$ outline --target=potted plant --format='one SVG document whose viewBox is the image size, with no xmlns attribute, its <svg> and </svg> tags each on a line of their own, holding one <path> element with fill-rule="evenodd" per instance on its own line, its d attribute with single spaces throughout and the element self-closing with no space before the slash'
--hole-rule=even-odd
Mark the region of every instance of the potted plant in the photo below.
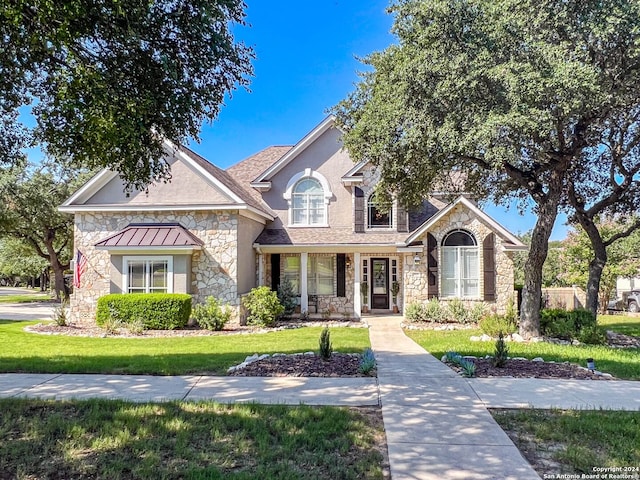
<svg viewBox="0 0 640 480">
<path fill-rule="evenodd" d="M 368 313 L 368 283 L 366 282 L 361 282 L 360 287 L 360 289 L 362 297 L 362 313 Z"/>
<path fill-rule="evenodd" d="M 399 313 L 399 310 L 397 304 L 397 298 L 400 288 L 400 283 L 397 281 L 393 281 L 395 282 L 392 282 L 391 290 L 393 302 L 393 313 Z"/>
</svg>

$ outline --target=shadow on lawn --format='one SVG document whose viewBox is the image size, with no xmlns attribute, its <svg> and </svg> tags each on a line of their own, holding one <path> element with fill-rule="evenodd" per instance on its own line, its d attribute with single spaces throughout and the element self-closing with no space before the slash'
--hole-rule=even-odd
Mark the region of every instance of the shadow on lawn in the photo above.
<svg viewBox="0 0 640 480">
<path fill-rule="evenodd" d="M 211 402 L 181 403 L 177 402 L 137 404 L 128 402 L 99 400 L 64 402 L 37 400 L 9 399 L 0 401 L 3 414 L 3 423 L 11 434 L 0 445 L 0 479 L 24 477 L 35 478 L 206 478 L 214 479 L 285 478 L 291 479 L 380 478 L 382 458 L 376 447 L 376 438 L 382 428 L 380 419 L 372 422 L 356 411 L 331 407 L 238 405 L 232 406 L 215 404 Z"/>
</svg>

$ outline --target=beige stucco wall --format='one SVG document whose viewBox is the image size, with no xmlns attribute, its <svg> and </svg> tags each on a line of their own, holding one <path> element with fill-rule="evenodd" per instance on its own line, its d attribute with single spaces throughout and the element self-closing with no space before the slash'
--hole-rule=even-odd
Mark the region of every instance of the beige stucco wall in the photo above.
<svg viewBox="0 0 640 480">
<path fill-rule="evenodd" d="M 93 321 L 95 317 L 95 308 L 98 298 L 121 286 L 111 280 L 114 267 L 108 251 L 95 249 L 95 243 L 119 231 L 131 223 L 179 222 L 205 243 L 202 250 L 194 252 L 189 261 L 182 262 L 179 256 L 174 257 L 174 267 L 185 272 L 178 275 L 177 282 L 192 294 L 195 302 L 203 302 L 207 296 L 212 295 L 234 306 L 238 305 L 238 211 L 226 212 L 175 211 L 177 212 L 134 212 L 130 213 L 114 212 L 95 212 L 77 213 L 75 217 L 74 238 L 75 247 L 87 256 L 87 269 L 82 279 L 82 286 L 76 289 L 71 297 L 71 314 L 75 321 Z M 120 269 L 123 261 L 119 259 Z M 116 266 L 119 260 L 113 260 Z"/>
<path fill-rule="evenodd" d="M 256 253 L 252 245 L 264 228 L 263 224 L 245 217 L 240 216 L 238 219 L 238 265 L 237 269 L 238 281 L 238 293 L 242 295 L 248 292 L 257 285 L 256 257 Z"/>
<path fill-rule="evenodd" d="M 504 250 L 501 238 L 496 234 L 494 247 L 496 266 L 496 302 L 484 302 L 482 295 L 484 288 L 484 279 L 482 273 L 484 269 L 484 259 L 482 255 L 482 244 L 487 235 L 494 232 L 475 215 L 462 205 L 458 205 L 438 222 L 430 232 L 436 239 L 439 247 L 446 234 L 455 229 L 465 229 L 474 235 L 477 241 L 480 254 L 479 270 L 480 274 L 480 298 L 466 301 L 472 303 L 480 301 L 486 303 L 489 308 L 503 314 L 508 304 L 513 298 L 514 285 L 513 262 L 513 254 Z M 405 271 L 404 275 L 405 283 L 404 291 L 405 297 L 405 305 L 415 302 L 426 302 L 428 298 L 427 283 L 428 275 L 427 254 L 425 250 L 421 256 L 422 260 L 419 266 L 405 262 Z M 442 285 L 441 274 L 442 256 L 440 247 L 438 249 L 439 266 L 438 271 L 438 284 Z M 426 234 L 420 238 L 426 246 Z"/>
<path fill-rule="evenodd" d="M 119 177 L 115 177 L 90 198 L 85 201 L 86 205 L 114 204 L 139 205 L 165 205 L 169 203 L 173 205 L 232 204 L 231 200 L 213 187 L 198 173 L 183 161 L 176 161 L 176 157 L 168 157 L 168 162 L 171 166 L 171 180 L 165 183 L 161 182 L 150 185 L 147 190 L 143 191 L 134 190 L 127 195 L 124 190 L 124 184 Z"/>
<path fill-rule="evenodd" d="M 354 163 L 342 147 L 339 130 L 333 128 L 328 130 L 302 152 L 298 157 L 271 178 L 272 185 L 269 191 L 263 193 L 263 200 L 278 214 L 278 218 L 270 228 L 277 228 L 283 225 L 288 225 L 288 203 L 283 197 L 290 179 L 295 175 L 309 168 L 323 175 L 329 183 L 333 196 L 328 203 L 328 222 L 331 227 L 350 227 L 352 223 L 352 211 L 351 188 L 343 185 L 340 177 L 353 168 Z"/>
</svg>

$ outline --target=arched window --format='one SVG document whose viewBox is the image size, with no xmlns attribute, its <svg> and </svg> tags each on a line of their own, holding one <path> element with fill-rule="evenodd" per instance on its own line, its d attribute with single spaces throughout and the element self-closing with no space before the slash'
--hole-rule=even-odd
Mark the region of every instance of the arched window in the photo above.
<svg viewBox="0 0 640 480">
<path fill-rule="evenodd" d="M 456 230 L 449 233 L 444 239 L 442 245 L 442 293 L 443 297 L 474 298 L 479 297 L 479 251 L 476 240 L 473 235 L 464 230 Z"/>
<path fill-rule="evenodd" d="M 326 179 L 320 174 L 310 169 L 305 169 L 305 171 L 298 173 L 291 178 L 283 195 L 288 202 L 289 206 L 289 226 L 327 226 L 328 222 L 327 217 L 327 209 L 329 201 L 333 194 Z"/>
<path fill-rule="evenodd" d="M 378 209 L 374 199 L 374 193 L 368 198 L 367 209 L 367 228 L 390 228 L 392 225 L 392 208 L 385 212 L 382 212 Z"/>
<path fill-rule="evenodd" d="M 320 182 L 312 178 L 306 178 L 299 181 L 294 187 L 292 197 L 292 206 L 293 224 L 300 225 L 314 225 L 326 223 L 324 216 L 325 209 L 324 206 L 324 193 Z"/>
</svg>

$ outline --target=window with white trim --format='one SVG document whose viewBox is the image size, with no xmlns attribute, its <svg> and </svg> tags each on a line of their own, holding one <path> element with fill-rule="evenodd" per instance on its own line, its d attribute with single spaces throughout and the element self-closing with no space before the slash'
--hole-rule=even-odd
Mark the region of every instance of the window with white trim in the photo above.
<svg viewBox="0 0 640 480">
<path fill-rule="evenodd" d="M 313 178 L 304 178 L 297 183 L 294 188 L 292 194 L 292 223 L 295 225 L 321 225 L 326 224 L 325 214 L 326 210 L 324 204 L 324 191 L 319 181 Z"/>
<path fill-rule="evenodd" d="M 388 211 L 384 212 L 379 210 L 374 199 L 375 194 L 371 194 L 367 203 L 367 228 L 374 229 L 387 228 L 387 229 L 392 227 L 392 207 L 389 207 Z"/>
<path fill-rule="evenodd" d="M 292 286 L 293 292 L 299 295 L 300 291 L 300 256 L 288 256 L 284 257 L 283 278 L 284 280 L 288 280 Z"/>
<path fill-rule="evenodd" d="M 334 295 L 334 256 L 310 256 L 308 263 L 307 280 L 308 284 L 307 288 L 309 294 L 320 295 Z"/>
<path fill-rule="evenodd" d="M 472 234 L 463 230 L 456 230 L 449 233 L 443 241 L 442 248 L 442 293 L 443 297 L 474 298 L 479 297 L 479 250 L 476 240 Z"/>
<path fill-rule="evenodd" d="M 137 256 L 123 257 L 123 292 L 128 293 L 173 293 L 173 257 L 159 256 L 149 256 L 145 257 Z"/>
</svg>

